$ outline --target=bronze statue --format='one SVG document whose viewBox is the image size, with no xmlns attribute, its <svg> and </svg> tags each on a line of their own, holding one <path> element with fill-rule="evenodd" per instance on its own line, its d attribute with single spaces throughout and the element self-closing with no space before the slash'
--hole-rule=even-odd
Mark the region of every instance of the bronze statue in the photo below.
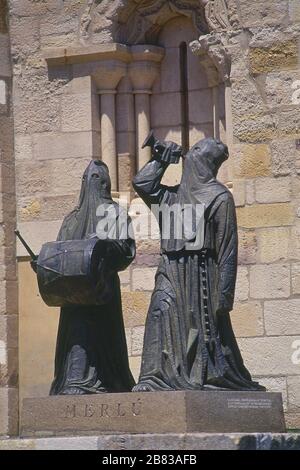
<svg viewBox="0 0 300 470">
<path fill-rule="evenodd" d="M 118 271 L 124 270 L 133 260 L 135 255 L 135 243 L 128 230 L 130 220 L 125 211 L 112 200 L 109 174 L 107 166 L 102 161 L 91 161 L 84 173 L 78 206 L 64 219 L 56 241 L 44 244 L 37 260 L 33 257 L 32 266 L 37 273 L 41 295 L 48 305 L 61 305 L 55 361 L 55 377 L 51 387 L 50 395 L 60 395 L 89 394 L 107 392 L 128 392 L 133 388 L 134 381 L 129 368 L 127 347 L 123 321 Z"/>
<path fill-rule="evenodd" d="M 258 383 L 253 381 L 243 362 L 232 328 L 229 314 L 233 306 L 237 267 L 237 253 L 238 245 L 236 215 L 233 197 L 228 189 L 216 179 L 219 168 L 228 157 L 228 149 L 224 144 L 211 138 L 204 139 L 193 146 L 184 158 L 184 168 L 181 182 L 178 186 L 170 187 L 161 184 L 161 180 L 169 164 L 177 160 L 180 147 L 171 142 L 159 142 L 151 136 L 145 142 L 152 147 L 152 158 L 139 172 L 134 179 L 133 186 L 137 193 L 157 215 L 161 233 L 161 258 L 146 322 L 141 371 L 138 384 L 134 387 L 133 391 L 194 390 L 265 390 Z M 178 211 L 170 224 L 169 237 L 164 232 L 163 223 L 166 219 L 165 208 L 174 208 Z"/>
</svg>

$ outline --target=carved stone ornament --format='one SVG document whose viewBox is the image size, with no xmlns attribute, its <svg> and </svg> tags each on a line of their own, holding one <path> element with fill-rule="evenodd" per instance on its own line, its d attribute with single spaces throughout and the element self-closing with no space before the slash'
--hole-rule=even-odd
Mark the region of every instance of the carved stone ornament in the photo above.
<svg viewBox="0 0 300 470">
<path fill-rule="evenodd" d="M 194 41 L 190 43 L 190 47 L 193 53 L 200 56 L 201 63 L 205 67 L 210 84 L 213 85 L 216 81 L 216 85 L 220 80 L 225 81 L 230 78 L 231 62 L 231 56 L 228 48 L 226 45 L 226 36 L 222 33 L 211 33 L 209 34 L 200 36 L 199 40 Z M 215 74 L 217 70 L 219 74 Z"/>
<path fill-rule="evenodd" d="M 228 11 L 227 0 L 126 0 L 87 0 L 87 4 L 82 14 L 80 25 L 81 36 L 83 39 L 88 37 L 90 33 L 98 32 L 104 27 L 110 27 L 115 41 L 128 44 L 139 44 L 143 43 L 156 44 L 158 35 L 161 29 L 166 22 L 181 15 L 191 19 L 199 35 L 207 34 L 211 31 L 218 31 L 230 28 L 230 24 L 228 16 Z"/>
</svg>

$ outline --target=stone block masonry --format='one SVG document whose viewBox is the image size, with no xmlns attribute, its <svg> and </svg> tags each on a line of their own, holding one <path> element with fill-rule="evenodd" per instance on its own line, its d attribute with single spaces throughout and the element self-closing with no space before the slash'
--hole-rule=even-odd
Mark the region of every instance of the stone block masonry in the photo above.
<svg viewBox="0 0 300 470">
<path fill-rule="evenodd" d="M 10 53 L 10 43 L 8 33 L 8 25 L 7 20 L 8 16 L 7 3 L 1 0 L 0 5 L 0 135 L 0 231 L 1 235 L 0 258 L 0 380 L 0 435 L 14 435 L 18 433 L 18 296 L 16 270 L 16 259 L 15 242 L 13 230 L 15 226 L 16 218 L 15 173 L 13 144 L 14 140 L 14 134 L 12 104 L 12 77 Z"/>
<path fill-rule="evenodd" d="M 116 84 L 128 65 L 128 43 L 148 41 L 137 38 L 130 7 L 139 8 L 139 2 L 127 2 L 130 8 L 120 11 L 121 0 L 94 2 L 92 8 L 87 8 L 87 2 L 68 0 L 22 0 L 5 2 L 0 1 L 0 289 L 0 435 L 17 433 L 17 410 L 18 284 L 22 289 L 22 326 L 20 333 L 22 344 L 20 394 L 45 395 L 50 375 L 35 366 L 40 359 L 25 340 L 33 320 L 44 329 L 42 335 L 36 335 L 35 351 L 43 351 L 47 365 L 54 353 L 57 316 L 41 304 L 32 271 L 24 268 L 24 251 L 18 246 L 20 277 L 16 282 L 15 249 L 12 233 L 17 215 L 18 226 L 37 252 L 42 242 L 56 237 L 62 218 L 76 204 L 82 172 L 90 158 L 107 157 L 106 147 L 115 157 L 114 180 L 120 191 L 132 191 L 129 181 L 146 154 L 136 155 L 136 141 L 145 137 L 142 133 L 151 124 L 159 138 L 181 141 L 180 84 L 177 67 L 178 51 L 175 46 L 179 38 L 190 44 L 200 36 L 184 15 L 169 23 L 167 8 L 157 12 L 158 24 L 163 28 L 160 35 L 151 34 L 151 43 L 163 47 L 165 54 L 158 67 L 144 67 L 136 50 L 137 66 L 132 72 L 134 84 L 122 79 Z M 215 118 L 218 110 L 221 123 L 221 136 L 229 145 L 228 178 L 236 201 L 239 230 L 239 268 L 236 299 L 231 318 L 247 367 L 271 391 L 282 392 L 288 426 L 300 429 L 300 345 L 299 316 L 300 282 L 300 149 L 300 120 L 297 82 L 300 78 L 300 13 L 298 0 L 230 0 L 227 11 L 217 16 L 225 19 L 222 27 L 214 20 L 208 49 L 211 56 L 208 75 L 202 58 L 188 52 L 190 113 L 189 118 L 190 144 L 216 131 Z M 140 367 L 143 331 L 159 256 L 159 242 L 151 240 L 138 241 L 136 262 L 121 275 L 124 317 L 130 353 L 130 364 L 137 379 Z M 97 61 L 104 48 L 115 51 L 119 60 L 109 62 L 110 74 L 106 76 L 106 96 L 97 94 Z M 239 447 L 245 441 L 231 437 L 203 439 L 183 435 L 178 438 L 178 446 L 220 446 Z M 251 438 L 252 445 L 261 448 L 284 445 L 282 438 L 269 436 Z M 212 80 L 219 74 L 225 82 L 226 72 L 229 78 L 220 88 L 219 104 L 214 99 Z M 154 446 L 157 440 L 148 438 L 147 444 L 139 437 L 126 437 L 126 446 Z M 93 446 L 120 446 L 119 439 L 109 437 L 91 441 Z M 53 441 L 18 441 L 17 446 L 54 446 Z M 101 126 L 101 118 L 107 102 L 115 104 L 116 113 L 107 114 Z M 172 168 L 166 179 L 167 183 L 180 178 L 178 168 Z M 167 448 L 174 437 L 169 437 L 161 444 Z M 28 292 L 34 291 L 33 304 L 28 301 Z M 226 51 L 217 45 L 225 37 Z M 45 56 L 50 47 L 52 55 L 47 64 Z M 60 49 L 67 52 L 55 63 Z M 77 445 L 62 440 L 60 446 Z M 141 77 L 147 86 L 139 88 Z M 142 131 L 136 134 L 136 123 Z M 144 115 L 142 102 L 148 109 Z M 104 136 L 103 127 L 109 131 Z"/>
</svg>

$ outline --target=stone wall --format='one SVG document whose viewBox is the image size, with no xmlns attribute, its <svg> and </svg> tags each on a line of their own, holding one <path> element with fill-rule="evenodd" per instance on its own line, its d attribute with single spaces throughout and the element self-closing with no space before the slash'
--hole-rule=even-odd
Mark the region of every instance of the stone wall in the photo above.
<svg viewBox="0 0 300 470">
<path fill-rule="evenodd" d="M 288 427 L 300 427 L 300 314 L 299 310 L 300 300 L 300 196 L 299 104 L 295 98 L 295 85 L 300 78 L 299 58 L 300 12 L 298 0 L 269 0 L 250 2 L 246 0 L 209 0 L 211 8 L 207 14 L 208 36 L 204 36 L 191 47 L 197 60 L 202 61 L 202 52 L 205 47 L 226 87 L 226 108 L 223 113 L 226 124 L 221 133 L 230 146 L 233 189 L 237 207 L 240 237 L 239 270 L 236 300 L 232 318 L 245 361 L 251 372 L 272 391 L 283 391 Z M 37 252 L 44 241 L 54 239 L 63 216 L 72 209 L 78 196 L 82 172 L 90 158 L 99 158 L 101 150 L 99 103 L 93 71 L 87 73 L 88 66 L 81 51 L 94 52 L 100 45 L 118 41 L 125 33 L 117 21 L 133 21 L 124 6 L 142 3 L 137 1 L 104 0 L 100 3 L 87 0 L 20 0 L 10 2 L 10 36 L 14 83 L 13 95 L 17 209 L 18 225 Z M 50 318 L 36 292 L 33 304 L 27 303 L 23 297 L 31 292 L 34 274 L 20 265 L 21 357 L 20 367 L 29 375 L 21 387 L 21 396 L 40 395 L 48 386 L 35 375 L 36 365 L 40 359 L 36 351 L 44 351 L 45 365 L 54 352 L 57 316 Z M 158 241 L 143 240 L 138 242 L 138 255 L 134 264 L 122 275 L 124 315 L 132 370 L 138 376 L 143 336 L 143 329 L 158 260 Z M 10 299 L 3 307 L 3 323 L 0 319 L 0 357 L 7 358 L 7 350 L 11 351 L 11 364 L 15 363 L 17 313 L 12 239 L 7 234 L 14 222 L 14 174 L 11 152 L 1 152 L 8 163 L 0 168 L 6 172 L 2 209 L 6 217 L 4 241 L 5 272 L 2 276 L 3 299 Z M 118 155 L 119 190 L 128 190 L 128 181 L 135 168 L 133 115 L 129 120 L 116 130 L 127 135 L 127 147 Z M 80 49 L 80 63 L 74 63 L 68 58 L 59 65 L 45 61 L 46 50 L 68 50 L 72 47 Z M 205 29 L 203 1 L 180 2 L 190 5 L 191 19 Z M 6 381 L 0 391 L 2 403 L 12 400 L 16 374 L 5 374 Z M 2 76 L 9 91 L 9 60 L 0 73 L 0 95 L 9 101 L 9 93 L 1 95 Z M 193 109 L 195 126 L 203 123 L 201 104 L 207 101 L 207 96 Z M 1 122 L 5 121 L 5 145 L 10 145 L 7 104 L 6 100 Z M 40 336 L 32 324 L 40 311 L 43 316 L 45 331 Z M 117 98 L 133 108 L 125 84 Z M 1 46 L 7 42 L 5 23 L 1 20 Z M 199 75 L 199 88 L 193 88 L 198 96 L 206 86 Z M 153 102 L 158 91 L 157 82 L 153 88 Z M 19 246 L 18 253 L 20 261 L 25 254 Z"/>
<path fill-rule="evenodd" d="M 1 241 L 0 254 L 0 434 L 16 434 L 18 429 L 18 317 L 15 248 L 14 235 L 13 231 L 15 224 L 15 172 L 13 154 L 13 142 L 12 91 L 12 80 L 11 73 L 6 1 L 0 0 L 0 131 L 0 237 Z"/>
</svg>

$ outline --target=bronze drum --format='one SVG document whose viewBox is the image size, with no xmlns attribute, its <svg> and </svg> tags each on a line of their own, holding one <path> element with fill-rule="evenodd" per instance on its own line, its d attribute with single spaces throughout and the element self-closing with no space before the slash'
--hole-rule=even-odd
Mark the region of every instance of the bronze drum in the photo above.
<svg viewBox="0 0 300 470">
<path fill-rule="evenodd" d="M 37 276 L 40 294 L 45 303 L 49 306 L 53 306 L 60 307 L 71 304 L 94 305 L 101 305 L 107 303 L 110 299 L 112 294 L 111 281 L 111 274 L 104 270 L 103 251 L 103 242 L 97 238 L 90 238 L 92 239 L 80 240 L 60 241 L 50 242 L 43 245 L 37 260 Z"/>
</svg>

